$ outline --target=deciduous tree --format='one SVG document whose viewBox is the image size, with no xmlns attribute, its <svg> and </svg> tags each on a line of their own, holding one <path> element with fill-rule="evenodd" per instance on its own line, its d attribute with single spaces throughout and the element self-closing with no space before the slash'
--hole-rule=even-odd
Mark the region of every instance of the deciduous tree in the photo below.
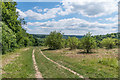
<svg viewBox="0 0 120 80">
<path fill-rule="evenodd" d="M 115 39 L 110 38 L 106 38 L 102 40 L 101 43 L 102 46 L 108 49 L 112 49 L 115 45 Z"/>
<path fill-rule="evenodd" d="M 88 54 L 91 50 L 92 49 L 96 47 L 96 42 L 94 38 L 92 36 L 91 38 L 91 33 L 90 32 L 86 34 L 81 40 L 81 44 L 83 48 L 84 49 L 85 49 Z"/>
<path fill-rule="evenodd" d="M 49 49 L 60 49 L 64 47 L 64 43 L 63 36 L 60 32 L 52 31 L 54 32 L 51 32 L 49 36 L 48 35 L 45 41 L 45 44 L 51 48 Z"/>
</svg>

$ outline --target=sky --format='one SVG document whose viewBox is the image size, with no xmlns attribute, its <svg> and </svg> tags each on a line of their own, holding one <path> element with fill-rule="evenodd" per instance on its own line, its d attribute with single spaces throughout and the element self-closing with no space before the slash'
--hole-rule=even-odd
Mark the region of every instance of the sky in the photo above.
<svg viewBox="0 0 120 80">
<path fill-rule="evenodd" d="M 27 23 L 27 24 L 22 27 L 27 30 L 28 33 L 33 34 L 48 34 L 52 31 L 60 31 L 60 32 L 65 34 L 66 35 L 83 35 L 87 33 L 87 32 L 91 32 L 94 35 L 101 35 L 109 33 L 114 33 L 118 32 L 118 0 L 97 0 L 99 1 L 93 0 L 88 1 L 86 0 L 70 0 L 52 1 L 48 0 L 43 2 L 42 0 L 36 1 L 36 2 L 31 0 L 31 1 L 22 2 L 18 1 L 17 4 L 19 4 L 15 7 L 17 7 L 17 12 L 19 12 L 20 18 L 24 18 Z"/>
</svg>

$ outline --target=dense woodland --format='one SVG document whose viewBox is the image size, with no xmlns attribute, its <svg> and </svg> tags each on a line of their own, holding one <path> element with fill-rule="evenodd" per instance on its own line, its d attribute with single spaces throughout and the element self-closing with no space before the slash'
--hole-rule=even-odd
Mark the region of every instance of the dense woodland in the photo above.
<svg viewBox="0 0 120 80">
<path fill-rule="evenodd" d="M 25 23 L 24 19 L 20 18 L 18 12 L 16 12 L 16 7 L 17 3 L 15 2 L 2 2 L 2 22 L 0 22 L 0 25 L 2 25 L 2 53 L 5 54 L 7 52 L 15 50 L 13 49 L 29 46 L 33 46 L 35 42 L 35 40 L 32 35 L 31 35 L 27 33 L 26 34 L 26 30 L 22 28 L 22 25 L 25 25 Z"/>
<path fill-rule="evenodd" d="M 59 32 L 54 31 L 49 34 L 51 35 L 47 35 L 31 34 L 27 33 L 25 29 L 21 27 L 23 26 L 21 25 L 25 25 L 26 23 L 24 19 L 20 18 L 18 12 L 16 12 L 16 7 L 17 3 L 15 2 L 2 2 L 2 22 L 0 22 L 0 25 L 2 25 L 2 29 L 0 27 L 0 31 L 2 30 L 2 37 L 0 37 L 0 43 L 2 43 L 2 54 L 5 54 L 7 52 L 13 51 L 17 48 L 25 47 L 30 46 L 48 46 L 52 49 L 59 49 L 69 47 L 72 49 L 74 49 L 79 48 L 84 49 L 88 52 L 92 49 L 98 47 L 102 48 L 100 47 L 112 48 L 117 47 L 119 40 L 118 42 L 119 37 L 119 33 L 115 33 L 104 35 L 100 35 L 92 36 L 92 34 L 90 33 L 85 34 L 87 35 L 82 36 L 68 35 L 64 35 Z"/>
</svg>

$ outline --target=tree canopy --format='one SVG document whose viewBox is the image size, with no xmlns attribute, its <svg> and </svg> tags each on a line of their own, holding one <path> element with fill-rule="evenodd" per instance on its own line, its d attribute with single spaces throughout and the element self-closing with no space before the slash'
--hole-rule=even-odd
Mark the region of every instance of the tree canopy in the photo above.
<svg viewBox="0 0 120 80">
<path fill-rule="evenodd" d="M 16 7 L 17 3 L 15 2 L 2 2 L 2 22 L 0 23 L 2 26 L 2 47 L 3 45 L 2 50 L 3 54 L 7 52 L 8 51 L 12 51 L 16 48 L 25 47 L 29 46 L 34 45 L 35 40 L 34 40 L 33 36 L 25 32 L 27 31 L 21 26 L 25 24 L 25 23 L 24 19 L 20 18 L 18 12 L 16 12 Z"/>
<path fill-rule="evenodd" d="M 115 45 L 115 39 L 110 38 L 106 38 L 102 40 L 101 43 L 102 46 L 108 49 L 112 49 Z"/>
<path fill-rule="evenodd" d="M 64 42 L 62 37 L 64 36 L 59 32 L 54 31 L 50 33 L 51 34 L 47 36 L 45 42 L 46 45 L 50 47 L 50 49 L 60 49 L 64 47 Z"/>
<path fill-rule="evenodd" d="M 91 49 L 95 48 L 96 46 L 96 42 L 94 38 L 92 36 L 91 38 L 91 33 L 89 31 L 81 40 L 81 45 L 83 48 L 84 49 L 85 49 L 87 53 L 89 53 Z"/>
<path fill-rule="evenodd" d="M 68 42 L 70 49 L 76 49 L 78 45 L 79 41 L 79 39 L 75 37 L 69 37 L 68 40 L 69 44 Z"/>
</svg>

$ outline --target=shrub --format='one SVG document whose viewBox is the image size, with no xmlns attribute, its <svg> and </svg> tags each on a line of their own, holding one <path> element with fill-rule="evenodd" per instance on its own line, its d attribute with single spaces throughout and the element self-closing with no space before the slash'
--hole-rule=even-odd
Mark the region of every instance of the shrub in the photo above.
<svg viewBox="0 0 120 80">
<path fill-rule="evenodd" d="M 64 40 L 62 39 L 63 35 L 59 32 L 54 31 L 52 32 L 51 32 L 49 36 L 47 36 L 45 40 L 45 44 L 51 48 L 49 49 L 60 49 L 64 47 Z"/>
<path fill-rule="evenodd" d="M 79 41 L 79 39 L 75 37 L 68 37 L 68 40 L 70 49 L 76 49 L 78 45 Z"/>
<path fill-rule="evenodd" d="M 90 32 L 86 34 L 81 40 L 81 44 L 82 48 L 86 50 L 86 51 L 88 54 L 91 50 L 92 49 L 96 47 L 96 42 L 94 38 L 92 36 L 91 38 L 91 33 Z"/>
<path fill-rule="evenodd" d="M 108 49 L 112 49 L 115 45 L 115 39 L 110 38 L 106 38 L 102 40 L 101 43 L 102 47 L 104 47 Z"/>
</svg>

